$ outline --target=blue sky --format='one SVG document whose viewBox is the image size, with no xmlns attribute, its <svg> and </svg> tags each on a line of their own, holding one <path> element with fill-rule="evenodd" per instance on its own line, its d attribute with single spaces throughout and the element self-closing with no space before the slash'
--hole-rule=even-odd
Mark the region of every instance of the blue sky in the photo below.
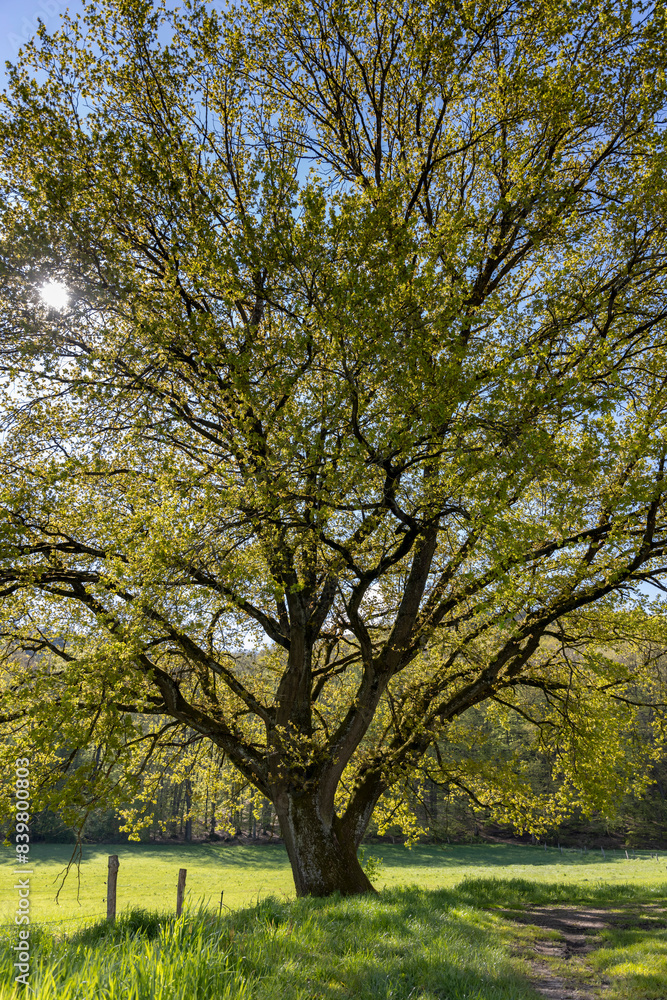
<svg viewBox="0 0 667 1000">
<path fill-rule="evenodd" d="M 83 5 L 77 0 L 0 0 L 0 71 L 4 78 L 4 65 L 7 60 L 14 61 L 20 45 L 35 32 L 38 19 L 42 19 L 49 30 L 53 30 L 58 26 L 60 15 L 68 9 L 73 13 L 81 11 Z"/>
</svg>

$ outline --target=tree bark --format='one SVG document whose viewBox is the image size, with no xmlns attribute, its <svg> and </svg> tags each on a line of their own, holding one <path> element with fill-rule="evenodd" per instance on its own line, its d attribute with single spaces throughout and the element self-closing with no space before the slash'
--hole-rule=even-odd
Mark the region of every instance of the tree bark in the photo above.
<svg viewBox="0 0 667 1000">
<path fill-rule="evenodd" d="M 192 818 L 191 814 L 192 804 L 192 783 L 190 779 L 186 779 L 185 784 L 185 808 L 186 812 L 185 827 L 185 839 L 188 843 L 192 840 Z"/>
<path fill-rule="evenodd" d="M 345 828 L 337 816 L 330 824 L 322 818 L 316 802 L 317 796 L 310 791 L 299 795 L 284 792 L 278 796 L 275 805 L 294 878 L 297 896 L 327 896 L 338 890 L 343 896 L 375 892 L 374 888 L 359 863 L 353 833 Z"/>
</svg>

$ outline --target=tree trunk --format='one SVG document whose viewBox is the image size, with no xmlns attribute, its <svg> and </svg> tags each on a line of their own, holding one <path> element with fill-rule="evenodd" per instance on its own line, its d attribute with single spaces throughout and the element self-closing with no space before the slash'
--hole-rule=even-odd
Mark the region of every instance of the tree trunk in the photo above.
<svg viewBox="0 0 667 1000">
<path fill-rule="evenodd" d="M 433 781 L 429 781 L 429 821 L 430 831 L 433 836 L 436 832 L 436 829 L 438 817 L 438 787 Z"/>
<path fill-rule="evenodd" d="M 352 832 L 348 833 L 337 819 L 331 824 L 325 822 L 319 813 L 314 794 L 295 796 L 282 793 L 275 804 L 283 837 L 292 868 L 297 896 L 327 896 L 338 890 L 343 895 L 349 895 L 376 892 L 360 865 Z"/>
<path fill-rule="evenodd" d="M 189 842 L 192 840 L 192 818 L 191 814 L 192 806 L 192 784 L 190 779 L 186 779 L 185 784 L 185 809 L 186 813 L 185 824 L 185 840 Z"/>
</svg>

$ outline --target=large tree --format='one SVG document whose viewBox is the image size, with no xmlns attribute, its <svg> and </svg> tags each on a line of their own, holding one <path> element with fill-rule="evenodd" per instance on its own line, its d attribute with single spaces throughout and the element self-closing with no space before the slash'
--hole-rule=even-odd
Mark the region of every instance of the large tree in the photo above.
<svg viewBox="0 0 667 1000">
<path fill-rule="evenodd" d="M 596 741 L 602 773 L 583 767 L 592 786 L 620 770 L 603 764 L 643 706 L 661 701 L 649 657 L 628 657 L 629 642 L 665 640 L 661 617 L 631 606 L 640 584 L 665 577 L 666 334 L 665 23 L 662 4 L 595 2 L 309 0 L 212 6 L 192 0 L 178 14 L 141 0 L 108 0 L 50 37 L 44 29 L 11 70 L 2 116 L 2 354 L 6 393 L 2 443 L 3 723 L 12 748 L 32 746 L 45 795 L 77 748 L 104 744 L 103 757 L 71 772 L 69 801 L 79 803 L 130 746 L 208 740 L 276 807 L 299 895 L 370 890 L 355 853 L 377 802 L 432 749 L 447 772 L 443 739 L 485 702 Z M 49 307 L 42 290 L 51 281 L 68 288 L 66 308 Z M 261 656 L 238 655 L 253 642 Z"/>
</svg>

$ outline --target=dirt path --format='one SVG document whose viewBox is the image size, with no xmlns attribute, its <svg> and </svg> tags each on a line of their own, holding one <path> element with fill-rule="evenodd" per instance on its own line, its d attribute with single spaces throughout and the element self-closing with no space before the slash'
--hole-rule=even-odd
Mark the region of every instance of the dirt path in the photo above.
<svg viewBox="0 0 667 1000">
<path fill-rule="evenodd" d="M 611 926 L 647 930 L 656 929 L 667 926 L 667 909 L 656 904 L 639 905 L 634 903 L 607 909 L 584 907 L 533 907 L 524 911 L 500 910 L 504 916 L 516 923 L 527 924 L 558 933 L 558 939 L 552 937 L 541 939 L 537 937 L 530 951 L 525 950 L 521 953 L 530 959 L 533 970 L 532 985 L 547 1000 L 599 1000 L 603 997 L 606 985 L 603 981 L 593 986 L 554 972 L 549 961 L 557 960 L 559 964 L 572 960 L 580 969 L 585 966 L 585 956 L 601 945 L 600 932 Z"/>
</svg>

